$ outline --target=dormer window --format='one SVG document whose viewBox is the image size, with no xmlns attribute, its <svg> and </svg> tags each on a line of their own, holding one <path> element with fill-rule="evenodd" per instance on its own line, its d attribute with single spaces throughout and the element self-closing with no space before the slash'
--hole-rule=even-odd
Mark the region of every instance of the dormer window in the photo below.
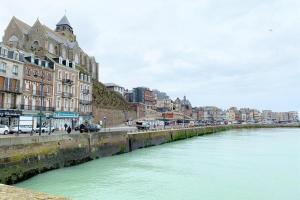
<svg viewBox="0 0 300 200">
<path fill-rule="evenodd" d="M 1 47 L 1 55 L 5 57 L 7 57 L 8 53 L 8 50 L 5 48 Z"/>
<path fill-rule="evenodd" d="M 14 60 L 19 60 L 19 54 L 16 52 L 14 52 Z"/>
</svg>

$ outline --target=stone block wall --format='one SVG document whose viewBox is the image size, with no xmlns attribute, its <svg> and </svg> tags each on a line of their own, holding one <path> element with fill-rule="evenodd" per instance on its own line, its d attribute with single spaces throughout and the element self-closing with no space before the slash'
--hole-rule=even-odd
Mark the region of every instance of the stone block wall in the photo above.
<svg viewBox="0 0 300 200">
<path fill-rule="evenodd" d="M 133 120 L 136 119 L 136 112 L 135 112 L 131 110 L 130 111 L 120 110 L 104 109 L 94 106 L 93 107 L 93 111 L 94 121 L 95 123 L 99 123 L 100 120 L 104 121 L 104 117 L 106 117 L 106 127 L 110 127 L 117 126 L 121 124 L 123 124 L 129 119 Z"/>
</svg>

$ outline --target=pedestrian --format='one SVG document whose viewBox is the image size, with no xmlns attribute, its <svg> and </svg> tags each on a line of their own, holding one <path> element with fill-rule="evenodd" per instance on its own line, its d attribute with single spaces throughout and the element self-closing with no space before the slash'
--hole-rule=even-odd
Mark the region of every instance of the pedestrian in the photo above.
<svg viewBox="0 0 300 200">
<path fill-rule="evenodd" d="M 70 134 L 71 132 L 71 127 L 69 126 L 67 130 L 67 133 Z"/>
<path fill-rule="evenodd" d="M 64 126 L 66 132 L 68 125 L 65 123 Z"/>
</svg>

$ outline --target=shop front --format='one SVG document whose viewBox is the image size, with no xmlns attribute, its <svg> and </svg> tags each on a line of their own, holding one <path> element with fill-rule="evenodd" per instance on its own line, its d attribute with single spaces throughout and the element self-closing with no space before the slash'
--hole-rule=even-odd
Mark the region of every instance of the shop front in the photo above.
<svg viewBox="0 0 300 200">
<path fill-rule="evenodd" d="M 6 125 L 9 126 L 17 126 L 18 124 L 19 118 L 22 114 L 22 111 L 18 110 L 0 110 L 0 124 Z"/>
<path fill-rule="evenodd" d="M 79 114 L 75 112 L 54 112 L 53 117 L 53 124 L 54 128 L 56 128 L 60 130 L 64 130 L 65 128 L 65 124 L 73 129 L 77 126 L 79 125 Z"/>
<path fill-rule="evenodd" d="M 92 113 L 81 113 L 79 117 L 79 124 L 88 124 L 92 123 L 93 118 Z"/>
</svg>

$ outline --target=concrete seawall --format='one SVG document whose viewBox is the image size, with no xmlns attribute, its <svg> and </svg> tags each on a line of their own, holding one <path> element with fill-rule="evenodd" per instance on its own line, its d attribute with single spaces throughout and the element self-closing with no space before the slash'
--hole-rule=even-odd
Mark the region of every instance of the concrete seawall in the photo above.
<svg viewBox="0 0 300 200">
<path fill-rule="evenodd" d="M 94 133 L 71 135 L 47 136 L 37 137 L 39 136 L 18 137 L 6 138 L 0 139 L 0 183 L 11 184 L 27 179 L 37 174 L 53 169 L 75 165 L 91 160 L 103 157 L 129 152 L 141 148 L 153 146 L 197 136 L 233 129 L 242 128 L 274 128 L 275 126 L 250 125 L 244 126 L 222 126 L 198 128 L 194 128 L 175 130 L 168 130 L 128 134 L 124 132 L 102 133 Z M 291 126 L 295 128 L 300 126 Z"/>
</svg>

